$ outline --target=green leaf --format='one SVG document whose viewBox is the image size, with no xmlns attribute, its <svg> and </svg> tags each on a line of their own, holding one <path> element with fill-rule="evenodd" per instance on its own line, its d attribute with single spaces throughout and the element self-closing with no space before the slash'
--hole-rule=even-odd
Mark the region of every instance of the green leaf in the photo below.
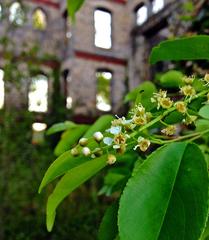
<svg viewBox="0 0 209 240">
<path fill-rule="evenodd" d="M 155 91 L 156 93 L 157 91 L 157 90 L 155 86 L 152 82 L 148 81 L 145 81 L 133 90 L 126 95 L 125 98 L 125 102 L 129 102 L 132 101 L 138 103 L 142 103 L 143 106 L 148 110 L 152 109 L 153 104 L 150 99 Z"/>
<path fill-rule="evenodd" d="M 200 79 L 195 78 L 192 85 L 198 93 L 199 92 L 200 92 L 207 89 L 206 87 L 208 86 L 205 86 L 205 82 L 200 80 Z"/>
<path fill-rule="evenodd" d="M 161 86 L 165 87 L 166 88 L 177 88 L 183 84 L 183 83 L 182 79 L 184 75 L 179 71 L 173 70 L 171 70 L 165 73 L 161 76 L 160 81 Z"/>
<path fill-rule="evenodd" d="M 104 115 L 100 117 L 99 117 L 97 121 L 90 127 L 83 137 L 85 138 L 89 138 L 92 137 L 95 132 L 100 131 L 102 132 L 109 128 L 110 124 L 111 126 L 111 121 L 115 118 L 111 115 Z"/>
<path fill-rule="evenodd" d="M 71 169 L 86 162 L 87 161 L 89 161 L 89 159 L 83 156 L 79 157 L 75 157 L 71 155 L 71 151 L 68 151 L 64 153 L 53 162 L 50 166 L 46 172 L 42 181 L 39 188 L 39 194 L 45 186 L 54 180 L 58 177 L 64 174 L 70 170 Z"/>
<path fill-rule="evenodd" d="M 66 122 L 60 123 L 55 124 L 48 129 L 46 133 L 47 135 L 51 135 L 54 134 L 58 132 L 64 131 L 69 129 L 77 127 L 78 125 L 70 121 L 64 121 Z"/>
<path fill-rule="evenodd" d="M 157 92 L 157 90 L 155 86 L 152 82 L 148 81 L 145 81 L 132 91 L 127 94 L 125 98 L 125 102 L 129 102 L 131 101 L 135 102 L 135 104 L 141 103 L 146 109 L 148 111 L 150 111 L 153 107 L 153 103 L 151 103 L 151 100 L 150 100 L 153 95 L 154 92 Z"/>
<path fill-rule="evenodd" d="M 199 111 L 199 115 L 204 118 L 207 119 L 209 119 L 209 105 L 206 105 L 202 107 Z"/>
<path fill-rule="evenodd" d="M 64 199 L 66 197 L 74 190 L 102 169 L 107 165 L 107 155 L 100 157 L 82 164 L 72 169 L 66 174 L 63 176 L 56 186 L 52 194 L 49 196 L 47 204 L 47 227 L 48 231 L 51 231 L 53 227 L 54 222 L 56 213 L 56 209 L 58 206 Z"/>
<path fill-rule="evenodd" d="M 164 122 L 168 124 L 174 124 L 179 123 L 183 120 L 184 116 L 179 112 L 178 111 L 174 111 L 170 113 L 165 117 Z"/>
<path fill-rule="evenodd" d="M 205 98 L 203 97 L 197 97 L 199 98 L 195 99 L 190 103 L 188 105 L 189 110 L 191 110 L 197 112 L 195 113 L 197 116 L 198 112 L 203 105 L 204 101 L 205 103 Z M 193 112 L 192 114 L 194 114 Z"/>
<path fill-rule="evenodd" d="M 201 240 L 209 240 L 209 221 L 208 221 L 204 232 L 200 239 Z"/>
<path fill-rule="evenodd" d="M 203 155 L 201 151 L 195 144 L 183 143 L 173 143 L 162 147 L 149 156 L 147 160 L 139 167 L 134 171 L 133 176 L 129 181 L 120 200 L 119 214 L 118 219 L 120 240 L 125 240 L 129 239 L 134 240 L 154 240 L 158 239 L 162 240 L 166 239 L 179 240 L 198 240 L 206 223 L 208 208 L 208 177 L 207 166 Z"/>
<path fill-rule="evenodd" d="M 200 36 L 195 36 L 182 38 L 178 39 L 165 41 L 161 43 L 156 47 L 154 47 L 151 53 L 150 60 L 150 64 L 154 64 L 160 61 L 166 61 L 193 60 L 208 60 L 209 58 L 209 36 L 203 35 L 198 35 Z"/>
<path fill-rule="evenodd" d="M 58 156 L 62 154 L 66 151 L 70 149 L 73 145 L 77 144 L 78 141 L 83 135 L 87 130 L 90 127 L 86 125 L 79 125 L 79 126 L 73 129 L 70 129 L 65 132 L 62 136 L 61 140 L 59 142 L 54 151 L 55 155 Z"/>
<path fill-rule="evenodd" d="M 75 18 L 75 15 L 78 10 L 80 9 L 83 4 L 85 0 L 67 0 L 67 3 L 68 13 L 74 21 Z"/>
<path fill-rule="evenodd" d="M 98 240 L 113 240 L 117 237 L 118 231 L 117 222 L 118 204 L 119 206 L 118 202 L 116 202 L 110 206 L 106 211 L 104 216 L 100 225 L 98 236 Z"/>
<path fill-rule="evenodd" d="M 197 131 L 199 132 L 207 130 L 209 127 L 209 120 L 205 119 L 199 119 L 195 122 L 196 130 Z"/>
</svg>

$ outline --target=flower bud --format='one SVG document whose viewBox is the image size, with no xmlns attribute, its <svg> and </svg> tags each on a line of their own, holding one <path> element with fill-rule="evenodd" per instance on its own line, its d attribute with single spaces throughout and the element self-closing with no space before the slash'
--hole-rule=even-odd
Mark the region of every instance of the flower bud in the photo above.
<svg viewBox="0 0 209 240">
<path fill-rule="evenodd" d="M 95 132 L 93 136 L 95 140 L 95 141 L 100 142 L 101 142 L 103 138 L 103 134 L 100 132 Z"/>
<path fill-rule="evenodd" d="M 83 155 L 85 156 L 89 156 L 91 154 L 91 150 L 87 147 L 84 147 L 82 150 Z"/>
<path fill-rule="evenodd" d="M 100 148 L 95 148 L 94 153 L 96 157 L 98 157 L 102 155 L 103 153 L 102 149 Z"/>
<path fill-rule="evenodd" d="M 109 154 L 107 158 L 107 162 L 109 165 L 113 165 L 116 161 L 117 160 L 115 155 Z"/>
<path fill-rule="evenodd" d="M 88 139 L 86 138 L 81 138 L 79 141 L 80 146 L 86 146 L 88 142 Z"/>
<path fill-rule="evenodd" d="M 71 148 L 71 155 L 76 157 L 77 156 L 79 155 L 79 152 L 77 148 L 73 148 L 72 150 Z"/>
</svg>

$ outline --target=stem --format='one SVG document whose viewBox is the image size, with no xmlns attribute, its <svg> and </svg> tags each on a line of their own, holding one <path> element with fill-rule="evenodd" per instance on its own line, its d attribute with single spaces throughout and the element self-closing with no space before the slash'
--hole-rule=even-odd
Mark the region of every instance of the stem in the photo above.
<svg viewBox="0 0 209 240">
<path fill-rule="evenodd" d="M 194 137 L 189 140 L 192 141 L 197 139 L 204 135 L 204 134 L 209 133 L 209 129 L 205 130 L 204 131 L 191 134 L 185 135 L 186 136 L 181 136 L 177 138 L 170 140 L 165 140 L 167 141 L 155 139 L 151 140 L 151 142 L 156 143 L 163 144 L 175 142 L 187 139 L 191 137 Z"/>
</svg>

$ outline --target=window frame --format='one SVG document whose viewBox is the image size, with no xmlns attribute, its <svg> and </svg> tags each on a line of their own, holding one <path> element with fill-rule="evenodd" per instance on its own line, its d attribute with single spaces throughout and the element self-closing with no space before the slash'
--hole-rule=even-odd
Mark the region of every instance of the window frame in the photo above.
<svg viewBox="0 0 209 240">
<path fill-rule="evenodd" d="M 163 1 L 163 7 L 158 10 L 159 11 L 154 12 L 153 10 L 154 6 L 154 1 L 156 0 L 151 0 L 151 7 L 152 5 L 151 11 L 152 15 L 154 15 L 160 12 L 165 6 L 165 0 L 161 0 Z"/>
<path fill-rule="evenodd" d="M 50 91 L 49 79 L 48 75 L 42 72 L 40 72 L 34 75 L 30 78 L 30 82 L 28 88 L 27 98 L 28 100 L 28 108 L 27 108 L 29 112 L 35 113 L 38 114 L 46 114 L 49 110 L 49 93 L 50 95 L 49 89 Z M 37 78 L 39 76 L 43 76 L 46 80 L 47 84 L 46 99 L 46 110 L 42 111 L 32 110 L 30 110 L 30 96 L 29 96 L 32 91 L 30 91 L 32 83 L 33 83 L 33 79 Z"/>
<path fill-rule="evenodd" d="M 113 49 L 113 15 L 112 11 L 104 7 L 96 7 L 95 9 L 94 7 L 93 15 L 93 19 L 94 33 L 94 37 L 93 42 L 94 46 L 96 49 L 100 49 L 106 51 L 104 50 L 108 51 Z M 103 47 L 101 46 L 97 46 L 96 43 L 96 32 L 95 15 L 96 11 L 99 11 L 107 13 L 110 15 L 110 21 L 111 19 L 110 24 L 110 46 L 111 44 L 110 48 Z"/>
<path fill-rule="evenodd" d="M 10 24 L 20 27 L 24 25 L 26 21 L 26 17 L 27 18 L 25 10 L 22 3 L 19 1 L 14 1 L 10 4 L 9 9 L 9 15 L 8 17 Z M 13 19 L 11 19 L 11 9 L 14 4 L 18 4 L 21 9 L 21 10 L 23 14 L 23 16 L 21 18 L 22 23 L 18 23 L 17 20 L 18 20 L 15 15 Z"/>
<path fill-rule="evenodd" d="M 96 94 L 95 98 L 96 102 L 96 106 L 95 106 L 97 110 L 97 111 L 105 113 L 109 113 L 112 112 L 114 106 L 113 105 L 113 89 L 114 83 L 113 85 L 114 77 L 114 72 L 108 68 L 98 68 L 98 70 L 97 68 L 95 72 L 96 84 Z M 111 74 L 110 85 L 109 83 L 110 91 L 109 101 L 110 103 L 110 110 L 107 111 L 99 109 L 97 106 L 97 102 L 98 86 L 98 82 L 97 73 L 109 73 Z"/>
<path fill-rule="evenodd" d="M 0 80 L 2 80 L 2 86 L 3 86 L 2 93 L 2 105 L 0 105 L 0 110 L 4 109 L 5 103 L 5 84 L 4 77 L 5 73 L 3 69 L 1 68 L 0 67 L 0 71 L 2 71 L 2 79 L 1 78 Z"/>
<path fill-rule="evenodd" d="M 137 6 L 136 6 L 134 10 L 135 16 L 135 22 L 136 26 L 142 26 L 146 21 L 147 23 L 147 19 L 148 20 L 150 16 L 149 11 L 149 6 L 144 2 L 139 3 Z M 146 7 L 147 11 L 147 13 L 146 20 L 140 24 L 138 22 L 138 15 L 137 15 L 139 10 L 144 7 L 145 7 Z"/>
<path fill-rule="evenodd" d="M 37 31 L 41 31 L 45 32 L 47 29 L 49 20 L 48 22 L 48 15 L 45 10 L 41 7 L 37 7 L 33 10 L 32 17 L 32 25 L 33 29 Z M 39 9 L 43 14 L 45 17 L 45 23 L 46 25 L 44 29 L 38 28 L 34 26 L 34 15 Z"/>
</svg>

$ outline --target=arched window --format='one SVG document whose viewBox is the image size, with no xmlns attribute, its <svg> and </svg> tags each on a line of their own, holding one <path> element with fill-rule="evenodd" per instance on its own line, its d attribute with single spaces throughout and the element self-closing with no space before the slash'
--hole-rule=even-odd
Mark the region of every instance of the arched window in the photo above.
<svg viewBox="0 0 209 240">
<path fill-rule="evenodd" d="M 23 24 L 25 20 L 25 13 L 20 3 L 19 2 L 15 2 L 10 6 L 9 13 L 9 19 L 11 23 L 18 25 L 23 25 Z"/>
<path fill-rule="evenodd" d="M 102 9 L 96 9 L 94 12 L 94 19 L 95 35 L 94 42 L 96 47 L 98 47 L 106 49 L 110 49 L 112 46 L 112 15 L 109 11 Z"/>
<path fill-rule="evenodd" d="M 110 111 L 112 107 L 111 104 L 111 89 L 112 73 L 109 71 L 104 70 L 99 70 L 96 72 L 97 86 L 96 105 L 97 109 L 103 111 Z"/>
<path fill-rule="evenodd" d="M 4 105 L 5 90 L 4 83 L 4 79 L 3 81 L 4 76 L 4 72 L 1 68 L 0 71 L 0 109 L 2 109 Z"/>
<path fill-rule="evenodd" d="M 152 5 L 152 12 L 155 13 L 159 12 L 162 8 L 163 10 L 164 4 L 164 0 L 153 0 Z"/>
<path fill-rule="evenodd" d="M 48 78 L 45 76 L 41 74 L 34 77 L 33 77 L 31 82 L 28 96 L 29 104 L 29 111 L 34 112 L 46 112 L 48 108 Z"/>
<path fill-rule="evenodd" d="M 142 25 L 148 18 L 148 9 L 146 5 L 142 3 L 143 4 L 141 4 L 137 7 L 135 11 L 136 13 L 136 24 L 138 25 Z"/>
<path fill-rule="evenodd" d="M 45 13 L 42 9 L 38 8 L 34 11 L 33 16 L 33 27 L 36 29 L 41 30 L 45 30 L 47 26 L 47 17 Z"/>
</svg>

